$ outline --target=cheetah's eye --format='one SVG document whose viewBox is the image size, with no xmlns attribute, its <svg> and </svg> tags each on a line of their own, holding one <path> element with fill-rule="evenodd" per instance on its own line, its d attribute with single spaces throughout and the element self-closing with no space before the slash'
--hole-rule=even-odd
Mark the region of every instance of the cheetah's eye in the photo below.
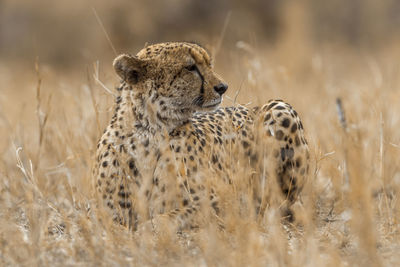
<svg viewBox="0 0 400 267">
<path fill-rule="evenodd" d="M 197 68 L 195 64 L 191 64 L 193 65 L 190 65 L 186 67 L 185 68 L 189 71 L 195 71 Z"/>
</svg>

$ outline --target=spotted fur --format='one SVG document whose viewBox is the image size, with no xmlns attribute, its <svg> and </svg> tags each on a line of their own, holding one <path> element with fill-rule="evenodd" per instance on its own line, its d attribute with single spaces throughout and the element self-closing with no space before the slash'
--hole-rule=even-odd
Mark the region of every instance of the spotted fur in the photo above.
<svg viewBox="0 0 400 267">
<path fill-rule="evenodd" d="M 217 216 L 220 211 L 219 203 L 222 197 L 213 186 L 212 177 L 218 177 L 227 185 L 232 184 L 231 174 L 246 165 L 257 173 L 265 162 L 273 163 L 272 172 L 267 172 L 266 177 L 276 177 L 282 194 L 291 203 L 296 200 L 307 177 L 309 153 L 301 122 L 295 110 L 288 104 L 280 100 L 272 100 L 260 108 L 249 109 L 243 106 L 217 108 L 228 85 L 213 71 L 210 55 L 201 47 L 191 43 L 163 43 L 146 47 L 135 56 L 123 54 L 115 59 L 113 67 L 122 80 L 115 103 L 114 115 L 97 145 L 96 163 L 93 169 L 95 185 L 99 197 L 117 221 L 134 229 L 140 224 L 163 213 L 175 218 L 181 227 L 194 227 L 193 215 L 198 214 L 204 205 L 210 205 Z M 263 209 L 264 198 L 261 180 L 253 183 L 255 204 L 258 211 Z M 259 149 L 260 145 L 266 149 Z"/>
</svg>

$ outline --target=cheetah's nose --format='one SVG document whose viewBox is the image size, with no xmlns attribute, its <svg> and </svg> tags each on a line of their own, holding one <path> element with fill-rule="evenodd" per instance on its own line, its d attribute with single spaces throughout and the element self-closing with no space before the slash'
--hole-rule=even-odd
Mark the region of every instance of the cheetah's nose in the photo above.
<svg viewBox="0 0 400 267">
<path fill-rule="evenodd" d="M 214 85 L 214 90 L 220 95 L 222 96 L 226 91 L 228 89 L 228 85 L 224 83 L 221 83 L 219 84 L 215 86 Z"/>
</svg>

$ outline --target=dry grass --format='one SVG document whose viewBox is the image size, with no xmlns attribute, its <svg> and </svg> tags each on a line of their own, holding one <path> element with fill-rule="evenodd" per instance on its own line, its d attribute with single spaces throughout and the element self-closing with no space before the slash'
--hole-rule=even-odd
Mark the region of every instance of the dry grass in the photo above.
<svg viewBox="0 0 400 267">
<path fill-rule="evenodd" d="M 287 55 L 282 51 L 252 51 L 241 54 L 243 49 L 239 48 L 233 52 L 239 56 L 222 58 L 216 65 L 232 85 L 224 104 L 230 105 L 240 87 L 237 102 L 257 104 L 278 96 L 291 102 L 302 115 L 313 154 L 314 169 L 303 197 L 303 205 L 298 207 L 299 224 L 290 226 L 281 224 L 276 208 L 271 207 L 258 225 L 252 216 L 242 217 L 238 208 L 240 204 L 232 191 L 226 193 L 226 208 L 232 211 L 227 222 L 229 231 L 220 234 L 212 224 L 197 232 L 178 235 L 165 229 L 157 234 L 149 232 L 133 234 L 116 225 L 110 224 L 106 214 L 97 208 L 91 185 L 90 170 L 95 143 L 110 114 L 112 98 L 104 89 L 93 81 L 90 74 L 60 74 L 39 66 L 37 74 L 33 67 L 25 71 L 21 80 L 12 73 L 2 72 L 7 86 L 1 96 L 1 159 L 0 252 L 2 265 L 85 265 L 92 264 L 113 265 L 117 264 L 148 265 L 237 265 L 336 266 L 395 265 L 399 263 L 399 212 L 397 199 L 400 175 L 398 164 L 400 137 L 397 130 L 398 120 L 398 66 L 383 54 L 379 55 L 356 56 L 343 50 L 305 54 L 300 58 Z M 99 77 L 108 88 L 113 88 L 116 81 L 108 68 L 105 75 L 100 73 Z M 337 112 L 336 97 L 341 97 L 343 109 Z M 344 111 L 347 124 L 340 124 L 339 116 Z"/>
<path fill-rule="evenodd" d="M 99 64 L 100 69 L 87 68 L 86 72 L 60 73 L 45 65 L 23 67 L 0 64 L 0 78 L 1 82 L 0 109 L 0 264 L 29 266 L 36 265 L 144 265 L 313 266 L 396 266 L 400 265 L 399 206 L 396 196 L 400 194 L 400 135 L 397 127 L 400 123 L 399 63 L 395 60 L 400 53 L 395 44 L 387 46 L 384 51 L 366 52 L 351 50 L 343 46 L 317 47 L 307 42 L 305 30 L 299 35 L 290 32 L 276 48 L 256 48 L 244 42 L 238 42 L 234 50 L 219 49 L 215 68 L 231 84 L 223 105 L 231 105 L 237 102 L 252 106 L 261 104 L 271 98 L 282 98 L 292 104 L 301 114 L 311 148 L 313 169 L 303 196 L 303 204 L 296 207 L 298 223 L 294 225 L 282 224 L 276 206 L 272 205 L 258 222 L 251 216 L 243 216 L 242 204 L 233 190 L 225 190 L 225 202 L 227 231 L 221 234 L 213 223 L 195 232 L 177 234 L 167 227 L 156 233 L 146 231 L 131 233 L 126 229 L 112 223 L 95 201 L 90 173 L 96 141 L 111 115 L 112 97 L 93 77 L 93 73 L 108 88 L 113 89 L 118 82 L 107 61 Z M 245 169 L 236 175 L 237 180 L 247 176 Z M 342 107 L 337 106 L 336 98 L 341 98 Z"/>
</svg>

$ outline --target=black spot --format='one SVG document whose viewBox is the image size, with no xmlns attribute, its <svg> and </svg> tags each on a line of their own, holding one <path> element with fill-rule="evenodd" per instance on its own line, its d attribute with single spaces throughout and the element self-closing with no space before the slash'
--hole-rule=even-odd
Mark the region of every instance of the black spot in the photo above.
<svg viewBox="0 0 400 267">
<path fill-rule="evenodd" d="M 187 151 L 189 152 L 193 149 L 192 148 L 189 144 L 187 147 Z"/>
<path fill-rule="evenodd" d="M 286 169 L 287 170 L 291 170 L 292 169 L 294 165 L 293 161 L 289 160 L 290 161 L 287 161 L 285 165 Z"/>
<path fill-rule="evenodd" d="M 101 178 L 105 178 L 105 174 L 103 173 L 101 173 L 100 176 Z"/>
<path fill-rule="evenodd" d="M 159 179 L 156 177 L 154 177 L 153 180 L 153 185 L 154 183 L 157 187 L 159 183 Z"/>
<path fill-rule="evenodd" d="M 113 160 L 113 164 L 116 168 L 117 167 L 119 166 L 119 162 L 115 159 Z"/>
<path fill-rule="evenodd" d="M 214 164 L 218 162 L 218 158 L 214 153 L 212 156 L 212 163 L 214 163 Z"/>
<path fill-rule="evenodd" d="M 204 134 L 202 130 L 198 129 L 196 129 L 196 131 L 198 134 L 203 135 Z"/>
<path fill-rule="evenodd" d="M 248 148 L 250 145 L 247 141 L 243 140 L 242 143 L 244 149 Z"/>
<path fill-rule="evenodd" d="M 278 110 L 282 110 L 286 108 L 282 106 L 278 106 L 274 109 Z"/>
<path fill-rule="evenodd" d="M 119 201 L 119 204 L 121 208 L 130 208 L 131 207 L 131 203 L 129 202 Z"/>
<path fill-rule="evenodd" d="M 291 133 L 292 133 L 296 132 L 297 128 L 297 124 L 295 123 L 294 122 L 291 128 Z"/>
<path fill-rule="evenodd" d="M 194 157 L 192 155 L 188 158 L 192 161 L 194 161 Z"/>
<path fill-rule="evenodd" d="M 104 168 L 107 167 L 108 163 L 107 161 L 103 161 L 102 165 Z"/>
<path fill-rule="evenodd" d="M 218 202 L 217 201 L 213 201 L 215 202 L 211 202 L 213 203 L 211 204 L 216 213 L 218 214 L 219 212 Z"/>
<path fill-rule="evenodd" d="M 204 147 L 206 143 L 204 139 L 202 139 L 200 140 L 201 146 L 203 146 Z"/>
<path fill-rule="evenodd" d="M 273 107 L 279 103 L 276 102 L 271 103 L 269 106 L 268 104 L 267 110 L 269 110 Z"/>
<path fill-rule="evenodd" d="M 279 130 L 278 130 L 275 135 L 276 139 L 278 140 L 282 140 L 284 133 L 283 135 L 283 131 Z"/>
<path fill-rule="evenodd" d="M 271 114 L 269 113 L 265 116 L 264 121 L 264 122 L 268 121 L 271 117 Z"/>
<path fill-rule="evenodd" d="M 296 135 L 295 139 L 295 143 L 296 147 L 300 146 L 300 140 L 298 136 Z"/>
<path fill-rule="evenodd" d="M 285 118 L 282 122 L 282 124 L 281 125 L 286 128 L 288 128 L 290 124 L 290 120 L 287 118 Z"/>
<path fill-rule="evenodd" d="M 132 160 L 130 160 L 129 163 L 129 167 L 130 169 L 134 169 L 135 167 L 134 161 Z"/>
<path fill-rule="evenodd" d="M 159 112 L 157 112 L 156 117 L 157 115 L 157 119 L 163 121 L 164 120 Z"/>
<path fill-rule="evenodd" d="M 118 195 L 123 198 L 125 198 L 129 197 L 130 193 L 128 192 L 122 191 L 122 190 L 118 192 Z"/>
<path fill-rule="evenodd" d="M 299 156 L 296 160 L 296 166 L 298 169 L 301 165 L 301 159 Z"/>
<path fill-rule="evenodd" d="M 285 153 L 285 148 L 281 148 L 281 154 L 280 152 L 281 156 L 281 160 L 284 161 L 286 156 Z"/>
</svg>

